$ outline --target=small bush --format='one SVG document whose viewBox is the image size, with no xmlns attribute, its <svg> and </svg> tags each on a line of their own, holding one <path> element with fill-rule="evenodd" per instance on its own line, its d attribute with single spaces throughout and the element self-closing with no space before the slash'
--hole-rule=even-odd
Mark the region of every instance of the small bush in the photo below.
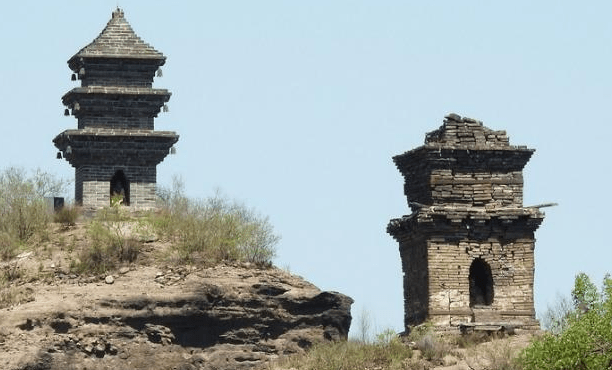
<svg viewBox="0 0 612 370">
<path fill-rule="evenodd" d="M 224 260 L 237 261 L 245 261 L 261 264 L 269 264 L 275 255 L 275 246 L 281 238 L 274 233 L 268 218 L 261 216 L 254 211 L 239 203 L 231 201 L 224 197 L 219 195 L 203 200 L 191 200 L 184 195 L 182 182 L 175 179 L 173 190 L 166 190 L 162 189 L 160 197 L 160 210 L 149 215 L 148 220 L 159 235 L 173 242 L 176 249 L 182 261 L 200 262 L 208 264 L 214 264 Z"/>
<path fill-rule="evenodd" d="M 55 223 L 59 223 L 65 228 L 67 228 L 75 225 L 77 219 L 80 214 L 79 208 L 75 206 L 63 206 L 62 209 L 56 212 L 53 219 Z"/>
<path fill-rule="evenodd" d="M 432 333 L 427 333 L 416 342 L 416 347 L 421 351 L 423 358 L 424 358 L 430 361 L 438 361 L 451 352 L 448 344 L 442 341 L 436 334 Z"/>
<path fill-rule="evenodd" d="M 29 287 L 18 284 L 14 284 L 15 281 L 23 277 L 24 273 L 17 263 L 12 262 L 4 265 L 0 271 L 0 309 L 16 304 L 26 302 L 33 300 L 32 294 L 33 290 Z"/>
<path fill-rule="evenodd" d="M 137 260 L 142 243 L 132 236 L 127 234 L 125 230 L 126 224 L 126 220 L 130 218 L 117 207 L 101 209 L 88 226 L 88 233 L 90 240 L 90 245 L 81 252 L 80 261 L 74 264 L 74 268 L 79 272 L 100 273 L 114 269 L 121 263 L 131 263 Z"/>
<path fill-rule="evenodd" d="M 0 231 L 0 259 L 7 260 L 13 258 L 16 254 L 18 246 L 18 242 L 8 233 L 4 231 Z"/>
<path fill-rule="evenodd" d="M 130 237 L 123 240 L 123 242 L 117 247 L 118 253 L 118 257 L 119 261 L 123 262 L 127 262 L 131 263 L 136 261 L 138 257 L 142 243 L 138 240 Z"/>
<path fill-rule="evenodd" d="M 132 219 L 128 210 L 120 204 L 116 204 L 109 207 L 105 207 L 97 210 L 94 220 L 99 222 L 110 223 L 112 227 L 118 226 L 117 222 L 118 223 L 126 221 L 131 221 Z"/>
<path fill-rule="evenodd" d="M 39 170 L 29 177 L 24 170 L 12 167 L 0 172 L 0 232 L 8 234 L 11 239 L 23 243 L 35 234 L 46 230 L 50 217 L 43 197 L 59 193 L 65 189 L 67 182 L 56 178 L 48 173 Z"/>
<path fill-rule="evenodd" d="M 505 340 L 499 340 L 495 339 L 490 342 L 470 349 L 469 351 L 470 355 L 469 367 L 477 369 L 506 370 L 522 370 L 519 359 L 520 350 L 512 346 L 511 343 Z"/>
<path fill-rule="evenodd" d="M 358 341 L 348 341 L 324 342 L 316 344 L 308 350 L 305 354 L 285 359 L 282 363 L 283 368 L 289 367 L 301 370 L 343 370 L 366 369 L 404 369 L 404 362 L 412 357 L 413 353 L 412 349 L 406 345 L 393 333 L 387 331 L 378 336 L 379 340 L 374 343 L 366 343 Z"/>
<path fill-rule="evenodd" d="M 23 285 L 19 285 L 11 284 L 9 279 L 16 279 L 22 276 L 20 271 L 16 272 L 19 275 L 10 277 L 6 275 L 6 271 L 0 278 L 0 309 L 19 304 L 34 301 L 34 290 L 30 287 Z M 15 273 L 14 271 L 9 274 Z"/>
<path fill-rule="evenodd" d="M 0 276 L 0 280 L 7 282 L 11 282 L 18 279 L 23 276 L 23 272 L 16 263 L 9 263 L 3 267 L 2 276 Z"/>
<path fill-rule="evenodd" d="M 12 306 L 20 303 L 27 302 L 32 300 L 31 287 L 29 291 L 24 289 L 23 287 L 18 287 L 10 285 L 4 285 L 0 284 L 0 309 Z"/>
<path fill-rule="evenodd" d="M 451 352 L 450 344 L 443 340 L 441 336 L 433 330 L 433 325 L 429 322 L 412 327 L 409 334 L 406 339 L 408 341 L 414 343 L 416 348 L 420 350 L 424 359 L 435 362 L 441 361 L 445 356 Z"/>
<path fill-rule="evenodd" d="M 454 338 L 454 343 L 460 348 L 468 349 L 469 348 L 473 348 L 479 344 L 490 341 L 492 338 L 492 336 L 486 333 L 471 333 L 467 334 L 463 334 L 459 335 Z"/>
</svg>

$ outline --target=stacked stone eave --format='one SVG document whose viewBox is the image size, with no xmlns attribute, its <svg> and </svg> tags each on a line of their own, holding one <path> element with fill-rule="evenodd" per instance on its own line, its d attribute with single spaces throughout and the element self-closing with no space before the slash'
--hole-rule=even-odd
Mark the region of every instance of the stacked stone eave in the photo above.
<svg viewBox="0 0 612 370">
<path fill-rule="evenodd" d="M 73 116 L 79 120 L 79 128 L 96 125 L 95 117 L 104 117 L 103 126 L 112 126 L 114 121 L 120 121 L 126 118 L 149 118 L 147 128 L 153 129 L 153 118 L 157 117 L 165 103 L 169 101 L 171 94 L 168 90 L 138 87 L 108 86 L 89 86 L 74 88 L 62 97 L 63 104 L 71 110 Z M 88 120 L 89 116 L 94 119 Z"/>
<path fill-rule="evenodd" d="M 509 208 L 504 210 L 488 211 L 473 209 L 434 206 L 427 209 L 422 209 L 400 218 L 391 219 L 387 227 L 387 232 L 398 241 L 406 240 L 412 238 L 414 234 L 420 234 L 424 236 L 441 238 L 448 241 L 457 240 L 486 240 L 504 235 L 508 240 L 519 239 L 529 236 L 533 238 L 533 232 L 538 229 L 544 218 L 544 213 L 535 208 Z M 529 230 L 531 234 L 525 236 L 525 230 Z"/>
<path fill-rule="evenodd" d="M 64 156 L 73 167 L 90 164 L 111 165 L 119 163 L 115 153 L 122 153 L 121 165 L 154 166 L 162 162 L 169 153 L 171 147 L 177 142 L 179 137 L 175 132 L 169 131 L 139 130 L 105 129 L 88 128 L 77 130 L 66 130 L 57 136 L 53 141 L 57 148 L 64 152 Z M 71 146 L 70 153 L 66 153 L 67 146 Z"/>
</svg>

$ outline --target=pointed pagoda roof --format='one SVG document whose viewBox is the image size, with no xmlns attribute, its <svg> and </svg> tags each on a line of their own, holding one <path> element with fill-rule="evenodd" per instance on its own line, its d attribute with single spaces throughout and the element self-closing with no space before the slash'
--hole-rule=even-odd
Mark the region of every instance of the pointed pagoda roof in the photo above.
<svg viewBox="0 0 612 370">
<path fill-rule="evenodd" d="M 123 9 L 118 8 L 112 13 L 112 17 L 106 26 L 98 36 L 89 44 L 76 53 L 68 62 L 71 69 L 75 70 L 80 63 L 78 62 L 84 58 L 118 58 L 159 60 L 159 65 L 165 64 L 165 56 L 137 36 L 130 25 L 124 17 Z"/>
</svg>

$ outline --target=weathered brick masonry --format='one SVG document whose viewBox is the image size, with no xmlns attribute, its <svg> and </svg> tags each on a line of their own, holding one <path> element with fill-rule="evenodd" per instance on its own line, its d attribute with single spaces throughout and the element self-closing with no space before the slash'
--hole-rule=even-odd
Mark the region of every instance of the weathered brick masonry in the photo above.
<svg viewBox="0 0 612 370">
<path fill-rule="evenodd" d="M 122 9 L 117 9 L 105 28 L 94 41 L 82 49 L 67 62 L 74 74 L 72 78 L 81 80 L 81 86 L 73 89 L 62 97 L 63 103 L 78 121 L 78 129 L 66 130 L 54 138 L 54 144 L 75 169 L 75 200 L 87 208 L 97 208 L 109 205 L 111 194 L 118 194 L 123 197 L 123 203 L 137 209 L 153 208 L 155 204 L 156 166 L 162 161 L 178 138 L 175 132 L 154 130 L 154 119 L 171 96 L 169 90 L 152 88 L 155 73 L 165 63 L 166 57 L 139 38 L 125 19 Z"/>
<path fill-rule="evenodd" d="M 405 328 L 430 320 L 437 326 L 454 327 L 463 323 L 509 323 L 525 328 L 537 328 L 533 298 L 535 232 L 545 216 L 537 207 L 523 207 L 523 183 L 522 170 L 535 150 L 521 146 L 511 146 L 505 131 L 493 131 L 478 121 L 450 114 L 439 129 L 427 134 L 424 145 L 394 157 L 394 162 L 405 179 L 405 191 L 412 214 L 390 221 L 386 230 L 399 242 L 404 276 Z"/>
</svg>

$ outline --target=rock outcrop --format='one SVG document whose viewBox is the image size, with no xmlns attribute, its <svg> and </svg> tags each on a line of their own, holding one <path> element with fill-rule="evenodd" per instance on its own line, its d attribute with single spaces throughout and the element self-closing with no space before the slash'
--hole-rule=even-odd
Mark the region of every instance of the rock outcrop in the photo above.
<svg viewBox="0 0 612 370">
<path fill-rule="evenodd" d="M 107 284 L 103 275 L 91 283 L 74 276 L 63 276 L 51 285 L 40 283 L 25 284 L 33 291 L 34 301 L 0 311 L 0 369 L 172 369 L 190 370 L 203 369 L 249 369 L 261 367 L 276 357 L 299 352 L 318 341 L 343 339 L 347 337 L 351 321 L 350 308 L 353 299 L 336 292 L 324 292 L 300 278 L 278 269 L 259 269 L 241 265 L 210 268 L 184 268 L 161 271 L 154 267 L 139 267 L 115 276 L 113 284 Z"/>
</svg>

